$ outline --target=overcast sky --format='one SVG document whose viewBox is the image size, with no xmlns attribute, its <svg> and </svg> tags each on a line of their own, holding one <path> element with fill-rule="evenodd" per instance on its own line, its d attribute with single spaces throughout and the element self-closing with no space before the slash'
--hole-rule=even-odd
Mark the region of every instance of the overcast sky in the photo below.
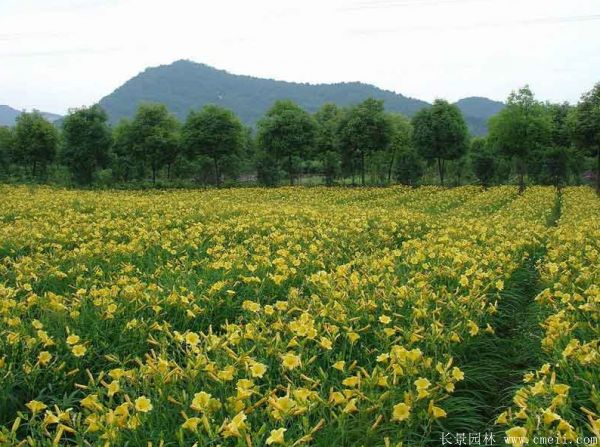
<svg viewBox="0 0 600 447">
<path fill-rule="evenodd" d="M 314 83 L 348 81 L 363 81 L 410 96 L 430 101 L 440 96 L 453 101 L 468 96 L 485 96 L 503 101 L 511 90 L 528 83 L 541 100 L 576 102 L 581 93 L 600 80 L 600 0 L 238 0 L 0 0 L 0 103 L 20 109 L 34 108 L 64 114 L 68 108 L 92 104 L 147 67 L 170 63 L 178 59 L 187 59 L 208 64 L 238 74 Z"/>
</svg>

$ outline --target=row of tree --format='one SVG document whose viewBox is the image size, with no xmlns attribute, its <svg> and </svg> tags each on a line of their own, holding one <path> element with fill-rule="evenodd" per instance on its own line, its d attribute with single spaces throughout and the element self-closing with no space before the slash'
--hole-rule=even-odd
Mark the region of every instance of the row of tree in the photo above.
<svg viewBox="0 0 600 447">
<path fill-rule="evenodd" d="M 123 120 L 113 128 L 109 124 L 107 115 L 100 106 L 71 110 L 58 127 L 49 123 L 37 112 L 20 114 L 14 128 L 0 128 L 0 163 L 6 173 L 27 171 L 34 178 L 43 178 L 51 164 L 64 166 L 78 185 L 89 185 L 101 178 L 110 183 L 151 178 L 153 184 L 160 175 L 170 180 L 185 178 L 219 185 L 225 180 L 253 177 L 262 185 L 278 185 L 285 175 L 293 185 L 301 174 L 320 175 L 328 185 L 341 179 L 363 184 L 398 182 L 411 185 L 418 184 L 425 171 L 435 169 L 443 186 L 449 163 L 458 185 L 465 176 L 471 176 L 485 186 L 497 182 L 506 182 L 516 173 L 520 190 L 524 190 L 526 176 L 535 182 L 559 185 L 571 180 L 578 181 L 590 158 L 595 157 L 597 186 L 600 191 L 600 86 L 598 84 L 575 105 L 541 103 L 527 86 L 511 94 L 504 109 L 490 120 L 488 138 L 471 138 L 460 109 L 444 100 L 436 100 L 432 106 L 420 110 L 411 120 L 400 114 L 385 112 L 383 101 L 368 99 L 350 108 L 340 108 L 333 104 L 325 104 L 313 116 L 291 101 L 277 101 L 258 123 L 255 131 L 243 125 L 232 111 L 211 104 L 189 114 L 182 124 L 162 104 L 141 104 L 133 120 Z"/>
</svg>

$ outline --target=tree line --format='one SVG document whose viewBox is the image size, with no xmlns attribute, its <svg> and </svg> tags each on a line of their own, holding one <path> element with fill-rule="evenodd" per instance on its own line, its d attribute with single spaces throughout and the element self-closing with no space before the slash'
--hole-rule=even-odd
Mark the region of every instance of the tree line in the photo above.
<svg viewBox="0 0 600 447">
<path fill-rule="evenodd" d="M 58 126 L 53 125 L 37 112 L 20 114 L 14 127 L 0 127 L 0 169 L 4 178 L 46 180 L 52 175 L 81 186 L 98 184 L 106 186 L 143 182 L 175 184 L 178 180 L 218 186 L 251 179 L 262 185 L 296 184 L 304 177 L 321 178 L 325 184 L 377 185 L 395 183 L 419 185 L 435 174 L 441 185 L 447 185 L 451 175 L 453 183 L 476 182 L 484 186 L 516 180 L 522 192 L 527 181 L 558 186 L 595 179 L 600 190 L 600 88 L 599 82 L 576 105 L 544 103 L 538 100 L 527 86 L 509 94 L 505 108 L 489 120 L 488 136 L 471 138 L 460 109 L 444 100 L 438 99 L 429 107 L 420 110 L 410 119 L 400 114 L 385 111 L 383 101 L 369 99 L 346 109 L 327 103 L 312 115 L 290 100 L 276 101 L 254 128 L 246 127 L 232 111 L 215 105 L 209 105 L 190 113 L 182 123 L 163 104 L 140 104 L 133 119 L 124 119 L 111 128 L 106 112 L 99 105 L 71 110 Z"/>
</svg>

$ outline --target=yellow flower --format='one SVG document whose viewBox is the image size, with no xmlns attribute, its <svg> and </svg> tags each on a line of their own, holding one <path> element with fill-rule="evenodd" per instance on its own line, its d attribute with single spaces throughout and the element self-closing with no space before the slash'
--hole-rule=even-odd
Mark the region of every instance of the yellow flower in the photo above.
<svg viewBox="0 0 600 447">
<path fill-rule="evenodd" d="M 398 421 L 400 422 L 405 420 L 409 418 L 411 409 L 411 407 L 405 403 L 400 403 L 395 405 L 394 404 L 392 415 L 392 421 Z"/>
<path fill-rule="evenodd" d="M 498 280 L 497 282 L 496 280 L 495 286 L 497 290 L 502 291 L 504 288 L 504 282 L 502 280 Z"/>
<path fill-rule="evenodd" d="M 285 442 L 284 437 L 284 433 L 288 430 L 285 428 L 281 428 L 277 429 L 271 430 L 270 435 L 267 439 L 266 442 L 267 445 L 276 444 L 284 444 Z"/>
<path fill-rule="evenodd" d="M 38 361 L 40 365 L 44 366 L 48 364 L 51 360 L 52 359 L 52 355 L 48 352 L 47 351 L 43 351 L 39 353 L 38 357 Z"/>
<path fill-rule="evenodd" d="M 135 407 L 136 411 L 144 413 L 146 413 L 152 410 L 153 406 L 151 402 L 148 398 L 144 396 L 139 396 L 135 401 Z"/>
<path fill-rule="evenodd" d="M 332 348 L 332 344 L 331 340 L 325 337 L 321 337 L 320 342 L 319 341 L 320 346 L 327 350 L 331 350 Z"/>
<path fill-rule="evenodd" d="M 543 413 L 543 418 L 544 424 L 549 425 L 551 425 L 554 421 L 562 419 L 559 415 L 548 409 L 545 409 Z"/>
<path fill-rule="evenodd" d="M 87 350 L 87 348 L 83 345 L 79 344 L 72 346 L 72 351 L 74 356 L 76 357 L 80 357 L 84 356 Z"/>
<path fill-rule="evenodd" d="M 237 414 L 232 419 L 229 423 L 225 424 L 222 430 L 223 435 L 226 437 L 241 437 L 241 431 L 247 428 L 246 419 L 247 418 L 244 412 L 242 411 Z"/>
<path fill-rule="evenodd" d="M 385 315 L 381 315 L 379 318 L 379 322 L 381 322 L 383 324 L 389 324 L 391 322 L 391 318 L 389 316 Z"/>
<path fill-rule="evenodd" d="M 185 337 L 185 340 L 187 344 L 191 346 L 195 346 L 199 343 L 200 339 L 200 338 L 197 333 L 193 332 L 188 332 Z"/>
<path fill-rule="evenodd" d="M 249 367 L 252 377 L 255 377 L 262 378 L 267 369 L 266 365 L 263 364 L 258 362 L 255 362 Z"/>
<path fill-rule="evenodd" d="M 282 364 L 286 369 L 291 370 L 292 370 L 300 366 L 301 366 L 301 357 L 291 352 L 289 352 L 284 355 L 281 356 L 282 360 Z"/>
<path fill-rule="evenodd" d="M 469 334 L 472 336 L 474 336 L 478 334 L 479 330 L 479 328 L 476 323 L 471 320 L 469 320 L 467 324 L 469 328 Z"/>
<path fill-rule="evenodd" d="M 69 335 L 66 340 L 66 343 L 70 345 L 75 345 L 79 342 L 80 338 L 79 336 L 72 334 L 74 335 Z"/>
<path fill-rule="evenodd" d="M 182 424 L 182 428 L 193 432 L 197 432 L 197 427 L 198 425 L 201 421 L 201 419 L 197 417 L 193 417 L 188 419 Z"/>
<path fill-rule="evenodd" d="M 118 380 L 113 380 L 111 383 L 106 386 L 107 388 L 107 394 L 110 398 L 120 390 L 120 385 Z"/>
<path fill-rule="evenodd" d="M 100 403 L 96 394 L 92 394 L 85 397 L 85 398 L 80 401 L 81 405 L 89 410 L 94 411 L 102 408 L 102 405 Z"/>
<path fill-rule="evenodd" d="M 342 384 L 349 387 L 354 387 L 358 385 L 360 381 L 360 377 L 358 376 L 352 376 L 347 378 L 342 381 Z"/>
<path fill-rule="evenodd" d="M 504 425 L 508 423 L 508 419 L 507 418 L 508 414 L 507 411 L 505 411 L 501 413 L 496 420 L 496 424 L 500 424 Z"/>
<path fill-rule="evenodd" d="M 47 406 L 42 402 L 36 400 L 32 400 L 25 405 L 30 409 L 33 414 L 35 414 L 47 408 Z"/>
<path fill-rule="evenodd" d="M 342 409 L 343 413 L 351 414 L 359 411 L 356 405 L 357 400 L 358 399 L 354 398 L 349 400 L 343 410 Z"/>
<path fill-rule="evenodd" d="M 428 411 L 431 416 L 435 419 L 442 418 L 446 418 L 447 414 L 441 407 L 435 406 L 433 401 L 430 401 L 429 404 Z"/>
<path fill-rule="evenodd" d="M 425 378 L 420 378 L 416 380 L 415 379 L 414 384 L 415 386 L 418 391 L 428 389 L 431 384 L 429 380 Z"/>
<path fill-rule="evenodd" d="M 566 396 L 570 388 L 568 385 L 564 384 L 557 384 L 553 385 L 552 389 L 556 394 Z"/>
<path fill-rule="evenodd" d="M 523 427 L 513 427 L 505 432 L 507 437 L 506 442 L 516 447 L 522 447 L 527 441 L 527 429 Z"/>
<path fill-rule="evenodd" d="M 345 361 L 341 360 L 336 362 L 331 366 L 334 368 L 340 371 L 343 371 L 345 366 Z"/>
<path fill-rule="evenodd" d="M 211 394 L 202 391 L 195 394 L 190 407 L 195 410 L 200 411 L 204 411 L 204 412 L 208 410 L 211 397 Z"/>
<path fill-rule="evenodd" d="M 464 379 L 464 372 L 459 369 L 458 367 L 454 367 L 452 370 L 452 376 L 455 380 L 460 381 Z"/>
</svg>

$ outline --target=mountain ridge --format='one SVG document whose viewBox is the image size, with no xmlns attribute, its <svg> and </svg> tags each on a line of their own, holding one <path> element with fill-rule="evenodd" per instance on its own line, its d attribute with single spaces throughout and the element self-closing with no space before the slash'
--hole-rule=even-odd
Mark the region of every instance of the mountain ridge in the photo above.
<svg viewBox="0 0 600 447">
<path fill-rule="evenodd" d="M 17 118 L 23 111 L 18 110 L 10 106 L 0 104 L 0 126 L 13 126 L 15 123 Z M 58 120 L 62 118 L 61 115 L 48 112 L 44 112 L 40 111 L 40 112 L 48 121 L 53 122 Z"/>
<path fill-rule="evenodd" d="M 411 116 L 431 103 L 361 82 L 320 83 L 316 84 L 276 80 L 236 74 L 189 60 L 179 60 L 169 64 L 147 68 L 101 99 L 99 103 L 107 112 L 113 124 L 122 118 L 133 116 L 138 105 L 143 102 L 163 102 L 179 119 L 185 119 L 190 110 L 196 110 L 207 104 L 215 104 L 232 109 L 245 124 L 254 125 L 277 99 L 291 99 L 311 113 L 315 111 L 326 101 L 345 106 L 357 103 L 369 97 L 383 99 L 387 110 Z M 463 112 L 471 132 L 477 136 L 486 133 L 487 119 L 501 109 L 502 103 L 481 97 L 473 96 L 455 102 Z"/>
</svg>

